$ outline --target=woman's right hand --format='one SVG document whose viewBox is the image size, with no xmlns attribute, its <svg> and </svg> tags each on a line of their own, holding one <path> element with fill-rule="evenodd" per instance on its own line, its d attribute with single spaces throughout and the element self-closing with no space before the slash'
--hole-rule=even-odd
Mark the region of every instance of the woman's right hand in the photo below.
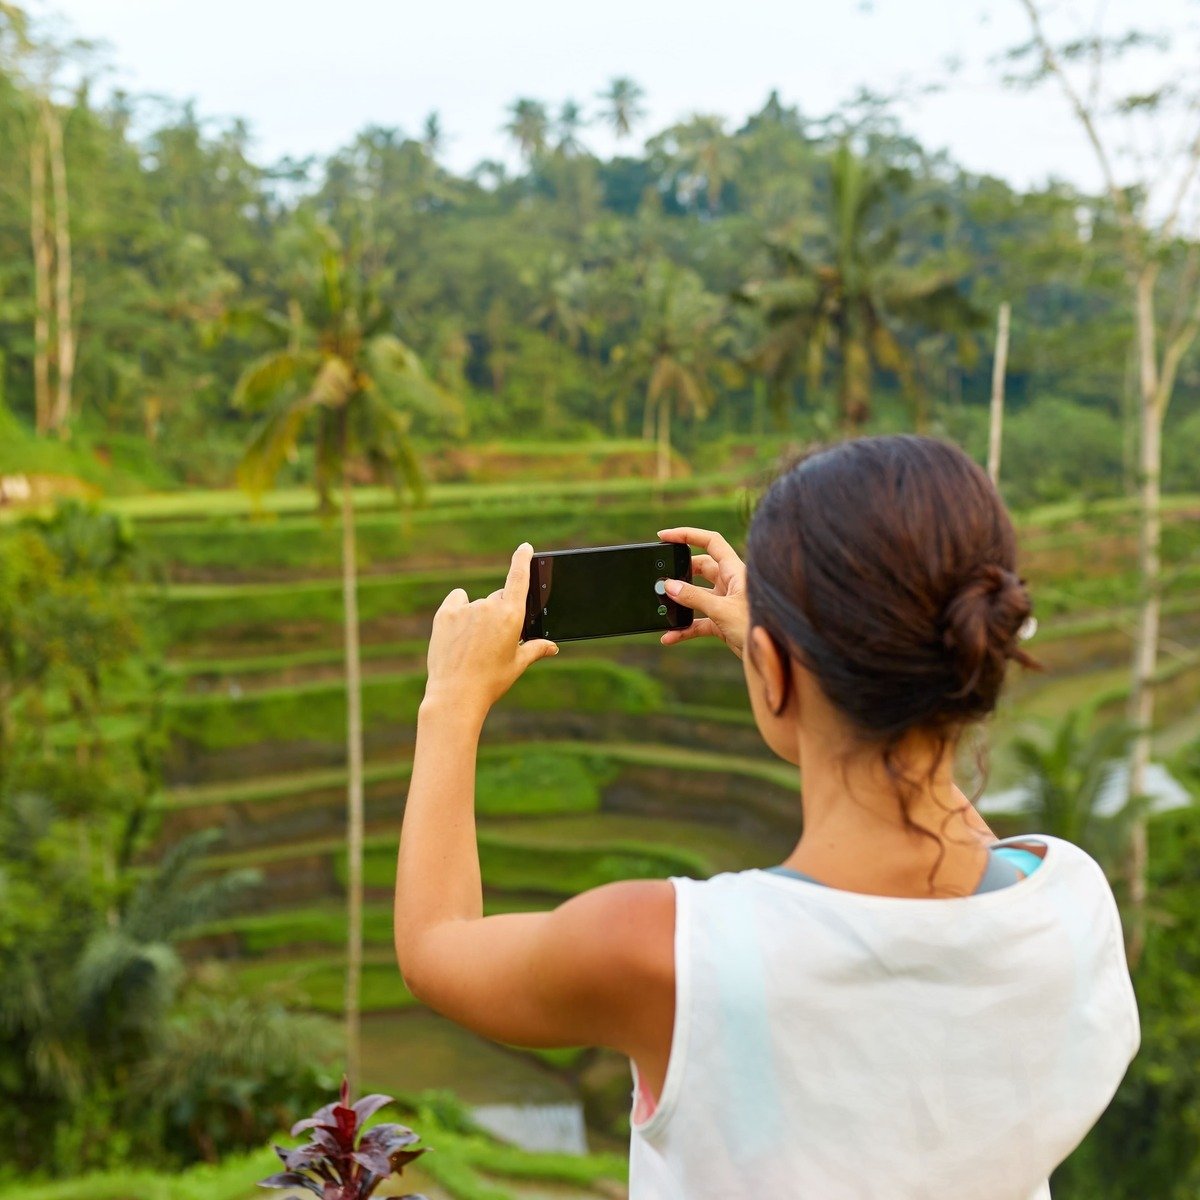
<svg viewBox="0 0 1200 1200">
<path fill-rule="evenodd" d="M 723 536 L 713 531 L 690 527 L 682 527 L 658 531 L 660 540 L 697 546 L 705 552 L 692 557 L 693 574 L 701 576 L 714 586 L 707 588 L 668 579 L 666 586 L 668 594 L 679 603 L 694 610 L 697 616 L 689 628 L 669 631 L 660 638 L 662 645 L 672 645 L 695 637 L 717 636 L 738 656 L 742 657 L 749 620 L 745 565 Z"/>
</svg>

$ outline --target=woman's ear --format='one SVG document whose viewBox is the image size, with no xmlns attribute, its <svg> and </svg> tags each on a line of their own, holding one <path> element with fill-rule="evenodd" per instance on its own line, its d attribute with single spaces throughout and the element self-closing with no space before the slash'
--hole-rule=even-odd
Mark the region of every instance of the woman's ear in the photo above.
<svg viewBox="0 0 1200 1200">
<path fill-rule="evenodd" d="M 790 660 L 786 662 L 775 641 L 764 627 L 756 625 L 751 628 L 747 641 L 747 659 L 752 664 L 768 712 L 775 716 L 781 715 L 789 693 Z"/>
</svg>

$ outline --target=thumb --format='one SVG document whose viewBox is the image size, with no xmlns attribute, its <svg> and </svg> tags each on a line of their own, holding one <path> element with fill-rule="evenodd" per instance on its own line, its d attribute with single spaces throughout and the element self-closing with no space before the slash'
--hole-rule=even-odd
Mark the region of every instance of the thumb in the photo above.
<svg viewBox="0 0 1200 1200">
<path fill-rule="evenodd" d="M 542 658 L 552 657 L 558 654 L 560 648 L 554 643 L 546 639 L 536 639 L 522 644 L 519 648 L 519 662 L 523 670 Z"/>
<path fill-rule="evenodd" d="M 452 590 L 443 600 L 437 611 L 438 613 L 465 606 L 468 602 L 468 596 L 464 588 L 459 587 Z"/>
<path fill-rule="evenodd" d="M 722 597 L 715 596 L 712 589 L 677 580 L 668 579 L 665 584 L 665 589 L 668 596 L 678 603 L 706 615 L 712 615 L 714 607 L 719 608 Z"/>
</svg>

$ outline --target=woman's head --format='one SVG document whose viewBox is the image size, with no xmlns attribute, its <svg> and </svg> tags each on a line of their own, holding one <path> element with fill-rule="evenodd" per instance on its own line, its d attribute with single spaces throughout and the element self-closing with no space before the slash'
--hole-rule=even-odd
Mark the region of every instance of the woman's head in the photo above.
<svg viewBox="0 0 1200 1200">
<path fill-rule="evenodd" d="M 749 532 L 747 558 L 751 627 L 761 627 L 784 664 L 797 663 L 813 680 L 854 736 L 866 742 L 893 747 L 912 731 L 953 739 L 963 727 L 988 715 L 995 708 L 1009 659 L 1032 665 L 1019 646 L 1019 632 L 1032 611 L 1029 595 L 1015 572 L 1015 536 L 1009 516 L 988 477 L 964 452 L 947 443 L 914 435 L 851 440 L 807 457 L 774 482 L 758 506 Z M 784 695 L 771 697 L 777 713 L 786 707 L 792 672 L 782 674 Z"/>
</svg>

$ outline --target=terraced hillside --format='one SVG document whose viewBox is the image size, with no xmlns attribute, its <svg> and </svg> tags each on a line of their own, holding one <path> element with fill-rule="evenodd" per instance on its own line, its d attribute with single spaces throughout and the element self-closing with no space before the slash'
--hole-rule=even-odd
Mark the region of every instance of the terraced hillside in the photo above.
<svg viewBox="0 0 1200 1200">
<path fill-rule="evenodd" d="M 148 590 L 168 645 L 169 784 L 161 799 L 164 842 L 199 826 L 222 831 L 211 866 L 255 866 L 263 878 L 240 912 L 209 931 L 193 950 L 226 959 L 248 987 L 279 986 L 318 1010 L 335 1013 L 341 1002 L 344 772 L 337 529 L 313 516 L 304 497 L 277 498 L 268 517 L 254 518 L 236 494 L 132 501 L 125 505 L 165 582 Z M 610 879 L 736 870 L 779 860 L 798 835 L 795 775 L 761 747 L 748 709 L 740 664 L 719 645 L 701 643 L 665 650 L 652 638 L 566 645 L 557 660 L 539 663 L 498 706 L 485 729 L 478 792 L 481 857 L 489 912 L 540 907 Z M 389 902 L 431 611 L 452 586 L 482 594 L 497 585 L 515 542 L 528 538 L 538 548 L 649 539 L 667 524 L 708 524 L 741 541 L 750 507 L 747 490 L 727 477 L 676 480 L 660 495 L 642 479 L 451 484 L 435 488 L 427 508 L 396 511 L 380 493 L 363 493 L 360 530 L 367 779 L 366 1060 L 383 1090 L 453 1085 L 468 1102 L 583 1098 L 594 1135 L 619 1137 L 630 1084 L 626 1064 L 594 1052 L 525 1052 L 492 1048 L 422 1012 L 404 989 L 392 960 Z M 1125 505 L 1032 512 L 1022 522 L 1025 571 L 1033 584 L 1042 626 L 1033 648 L 1050 670 L 1019 680 L 992 732 L 993 785 L 1013 782 L 1006 744 L 1016 730 L 1080 707 L 1121 705 L 1136 589 L 1134 518 Z M 1161 747 L 1169 755 L 1197 736 L 1200 694 L 1200 548 L 1200 499 L 1180 497 L 1168 503 Z"/>
</svg>

